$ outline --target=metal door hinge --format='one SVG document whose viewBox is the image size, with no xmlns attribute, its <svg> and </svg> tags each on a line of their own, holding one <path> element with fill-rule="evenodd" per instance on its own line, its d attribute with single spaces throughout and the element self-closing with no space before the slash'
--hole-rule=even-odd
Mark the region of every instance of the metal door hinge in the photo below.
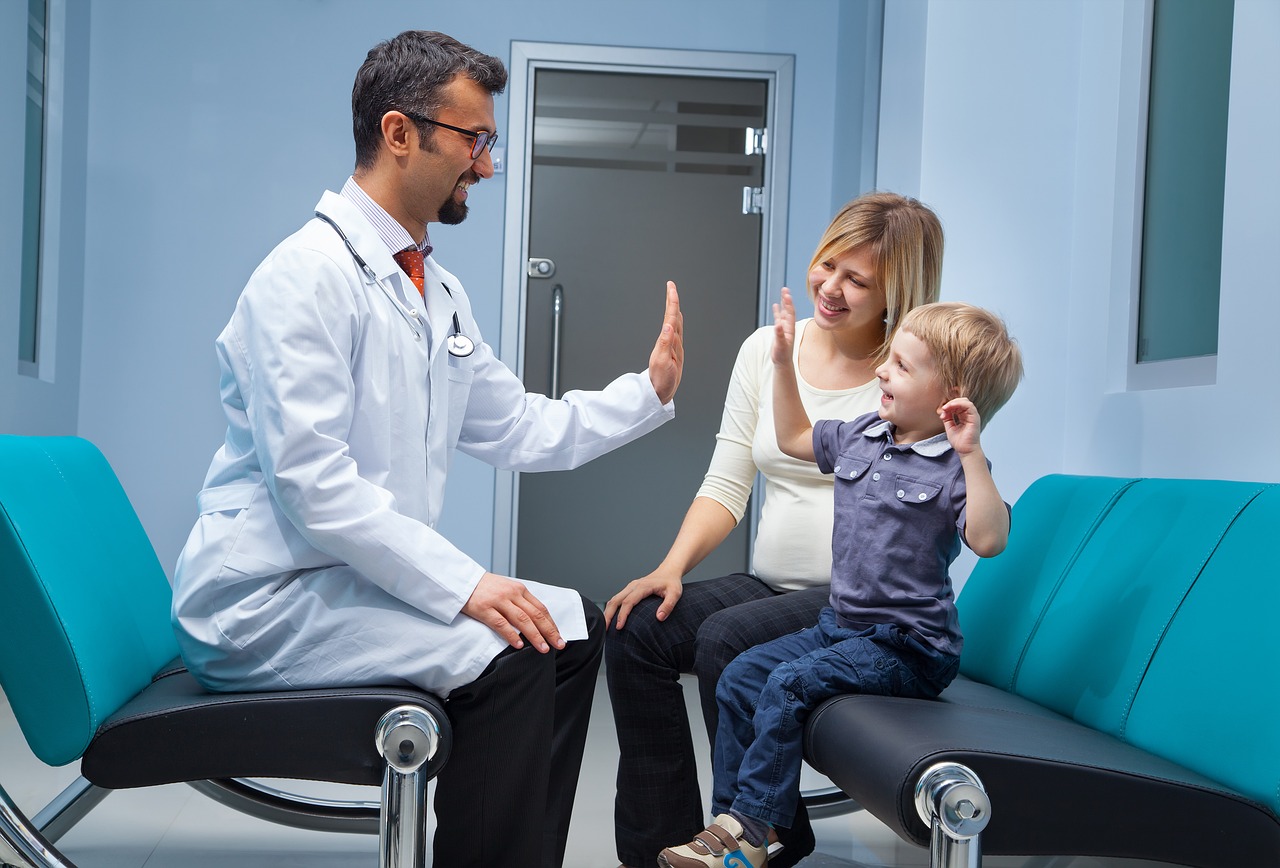
<svg viewBox="0 0 1280 868">
<path fill-rule="evenodd" d="M 764 187 L 758 187 L 745 186 L 743 189 L 742 212 L 745 215 L 756 214 L 763 214 L 764 208 Z"/>
<path fill-rule="evenodd" d="M 768 138 L 767 137 L 767 128 L 759 128 L 747 127 L 745 130 L 745 149 L 744 153 L 747 155 L 764 155 L 767 151 Z"/>
</svg>

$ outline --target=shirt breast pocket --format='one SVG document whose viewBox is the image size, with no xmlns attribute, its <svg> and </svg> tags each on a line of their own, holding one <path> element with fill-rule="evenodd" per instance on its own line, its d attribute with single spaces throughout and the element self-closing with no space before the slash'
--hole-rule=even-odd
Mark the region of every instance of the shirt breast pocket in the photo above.
<svg viewBox="0 0 1280 868">
<path fill-rule="evenodd" d="M 906 476 L 898 475 L 895 480 L 895 484 L 887 493 L 888 498 L 903 504 L 914 505 L 926 505 L 936 500 L 941 492 L 942 486 L 935 483 L 919 480 Z"/>
<path fill-rule="evenodd" d="M 860 457 L 845 455 L 840 455 L 833 467 L 833 476 L 843 480 L 856 480 L 862 477 L 869 468 L 871 464 L 870 460 Z"/>
</svg>

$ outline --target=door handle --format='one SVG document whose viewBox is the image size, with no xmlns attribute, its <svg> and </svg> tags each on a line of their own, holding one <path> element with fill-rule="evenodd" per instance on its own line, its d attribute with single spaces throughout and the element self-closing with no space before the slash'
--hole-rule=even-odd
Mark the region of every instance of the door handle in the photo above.
<svg viewBox="0 0 1280 868">
<path fill-rule="evenodd" d="M 563 301 L 564 291 L 562 285 L 556 284 L 552 291 L 552 330 L 550 376 L 550 398 L 559 399 L 561 330 L 563 310 Z"/>
</svg>

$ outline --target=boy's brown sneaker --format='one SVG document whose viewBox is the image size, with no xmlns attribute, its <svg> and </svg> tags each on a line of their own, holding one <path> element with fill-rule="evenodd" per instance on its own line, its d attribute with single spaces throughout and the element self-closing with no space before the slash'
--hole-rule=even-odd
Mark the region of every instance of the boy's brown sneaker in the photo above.
<svg viewBox="0 0 1280 868">
<path fill-rule="evenodd" d="M 766 868 L 768 861 L 767 846 L 753 846 L 744 838 L 741 824 L 729 814 L 722 814 L 715 817 L 712 824 L 687 844 L 663 850 L 658 857 L 658 864 L 664 868 Z"/>
</svg>

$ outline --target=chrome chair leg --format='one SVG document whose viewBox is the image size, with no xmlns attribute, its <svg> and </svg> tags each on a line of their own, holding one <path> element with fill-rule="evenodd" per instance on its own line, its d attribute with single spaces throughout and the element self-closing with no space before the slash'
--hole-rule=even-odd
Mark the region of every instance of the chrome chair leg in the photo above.
<svg viewBox="0 0 1280 868">
<path fill-rule="evenodd" d="M 99 787 L 80 776 L 67 787 L 33 818 L 33 824 L 48 842 L 55 843 L 113 791 Z"/>
<path fill-rule="evenodd" d="M 989 798 L 976 774 L 966 767 L 955 763 L 940 763 L 931 767 L 922 775 L 915 788 L 915 801 L 918 814 L 931 829 L 930 868 L 981 868 L 980 834 L 989 822 L 991 809 Z"/>
<path fill-rule="evenodd" d="M 425 835 L 427 802 L 426 798 L 427 778 L 423 768 L 438 748 L 440 738 L 436 718 L 418 706 L 405 705 L 390 710 L 382 717 L 376 729 L 376 744 L 387 765 L 382 786 L 382 810 L 380 820 L 380 868 L 424 868 L 426 857 Z"/>
<path fill-rule="evenodd" d="M 75 868 L 74 864 L 66 859 L 40 832 L 17 807 L 1 786 L 0 788 L 0 836 L 26 864 L 34 868 Z"/>
<path fill-rule="evenodd" d="M 861 811 L 862 807 L 837 787 L 831 786 L 801 791 L 801 799 L 811 819 L 823 819 Z"/>
<path fill-rule="evenodd" d="M 381 802 L 372 800 L 334 799 L 307 796 L 274 787 L 257 780 L 236 778 L 187 782 L 189 786 L 207 797 L 240 813 L 276 824 L 305 830 L 363 834 L 378 834 L 381 822 Z"/>
</svg>

